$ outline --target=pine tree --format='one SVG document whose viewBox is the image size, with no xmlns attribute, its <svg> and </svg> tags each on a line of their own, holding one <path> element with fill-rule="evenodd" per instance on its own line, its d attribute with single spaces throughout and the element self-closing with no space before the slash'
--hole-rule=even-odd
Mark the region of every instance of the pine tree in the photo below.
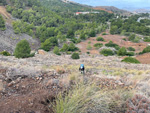
<svg viewBox="0 0 150 113">
<path fill-rule="evenodd" d="M 17 45 L 15 49 L 15 50 L 14 54 L 16 58 L 25 58 L 30 57 L 30 55 L 31 49 L 28 41 L 24 39 L 25 40 L 21 40 Z"/>
</svg>

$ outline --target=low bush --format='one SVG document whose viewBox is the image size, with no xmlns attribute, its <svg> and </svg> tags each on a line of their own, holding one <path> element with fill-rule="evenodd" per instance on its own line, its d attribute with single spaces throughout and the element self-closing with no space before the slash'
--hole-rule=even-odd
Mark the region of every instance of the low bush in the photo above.
<svg viewBox="0 0 150 113">
<path fill-rule="evenodd" d="M 126 36 L 130 36 L 130 33 L 129 32 L 125 32 L 124 35 Z"/>
<path fill-rule="evenodd" d="M 150 52 L 150 46 L 146 46 L 148 47 L 144 48 L 142 52 L 139 53 L 142 54 Z"/>
<path fill-rule="evenodd" d="M 54 53 L 57 55 L 61 55 L 58 47 L 56 45 L 53 50 L 53 54 Z"/>
<path fill-rule="evenodd" d="M 130 39 L 128 40 L 136 43 L 138 43 L 140 41 L 140 37 L 139 37 L 134 34 L 133 34 L 131 35 L 130 35 L 128 39 Z"/>
<path fill-rule="evenodd" d="M 136 54 L 133 52 L 127 52 L 126 55 L 129 56 L 134 56 Z"/>
<path fill-rule="evenodd" d="M 90 52 L 87 52 L 87 54 L 90 54 Z"/>
<path fill-rule="evenodd" d="M 114 54 L 114 52 L 110 49 L 104 49 L 100 51 L 100 55 L 101 54 L 105 56 L 113 56 Z"/>
<path fill-rule="evenodd" d="M 121 40 L 128 41 L 126 40 L 128 39 L 124 38 Z"/>
<path fill-rule="evenodd" d="M 73 53 L 71 57 L 73 59 L 80 59 L 80 57 L 78 53 Z"/>
<path fill-rule="evenodd" d="M 78 48 L 73 44 L 75 43 L 70 43 L 69 46 L 68 51 L 76 51 L 80 49 Z"/>
<path fill-rule="evenodd" d="M 150 42 L 150 37 L 144 37 L 144 42 Z"/>
<path fill-rule="evenodd" d="M 127 57 L 123 59 L 122 62 L 131 63 L 139 64 L 140 62 L 136 59 L 131 57 Z"/>
<path fill-rule="evenodd" d="M 130 51 L 134 51 L 136 50 L 132 47 L 131 47 L 126 48 Z"/>
<path fill-rule="evenodd" d="M 104 38 L 100 37 L 97 37 L 96 40 L 99 41 L 104 41 Z"/>
<path fill-rule="evenodd" d="M 11 54 L 10 53 L 6 51 L 2 51 L 1 53 L 0 51 L 0 54 L 6 56 L 10 56 Z"/>
<path fill-rule="evenodd" d="M 94 48 L 95 47 L 98 49 L 102 47 L 104 45 L 101 43 L 98 43 L 94 44 Z"/>
<path fill-rule="evenodd" d="M 128 53 L 127 52 L 125 47 L 123 47 L 119 49 L 117 53 L 118 56 L 124 56 Z"/>
<path fill-rule="evenodd" d="M 117 50 L 118 50 L 120 49 L 119 45 L 116 44 L 111 41 L 108 43 L 104 45 L 107 47 L 112 47 L 116 49 Z"/>
<path fill-rule="evenodd" d="M 102 35 L 107 35 L 107 33 L 102 33 Z"/>
</svg>

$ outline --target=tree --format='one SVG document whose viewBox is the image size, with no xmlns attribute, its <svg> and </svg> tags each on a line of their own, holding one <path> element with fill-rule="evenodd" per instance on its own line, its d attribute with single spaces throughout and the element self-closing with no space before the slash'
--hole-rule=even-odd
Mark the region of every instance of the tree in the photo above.
<svg viewBox="0 0 150 113">
<path fill-rule="evenodd" d="M 67 52 L 69 50 L 69 46 L 66 44 L 64 44 L 61 50 L 63 52 Z"/>
<path fill-rule="evenodd" d="M 77 49 L 77 47 L 72 43 L 70 43 L 69 48 L 68 52 L 69 51 L 76 51 Z"/>
<path fill-rule="evenodd" d="M 45 40 L 45 42 L 41 44 L 41 48 L 45 50 L 46 51 L 48 51 L 53 47 L 58 45 L 58 42 L 56 38 L 55 37 L 51 37 L 51 38 Z"/>
<path fill-rule="evenodd" d="M 14 54 L 16 58 L 25 58 L 30 57 L 30 55 L 31 49 L 28 41 L 24 39 L 25 40 L 21 40 L 17 45 L 15 49 L 15 50 Z"/>
<path fill-rule="evenodd" d="M 69 30 L 67 33 L 67 36 L 65 37 L 70 38 L 74 38 L 74 34 L 75 35 L 73 30 Z"/>
<path fill-rule="evenodd" d="M 80 39 L 85 40 L 86 38 L 85 34 L 83 33 L 81 33 L 80 38 Z"/>
<path fill-rule="evenodd" d="M 116 26 L 111 26 L 110 33 L 113 34 L 117 34 L 118 32 L 117 33 L 118 27 Z"/>
<path fill-rule="evenodd" d="M 133 41 L 135 38 L 135 34 L 133 34 L 129 36 L 129 41 Z"/>
<path fill-rule="evenodd" d="M 125 47 L 123 47 L 119 49 L 117 53 L 119 57 L 120 56 L 125 56 L 127 53 L 127 51 Z"/>
<path fill-rule="evenodd" d="M 59 53 L 59 49 L 56 45 L 53 50 L 53 54 L 54 53 L 57 55 L 62 55 Z"/>
<path fill-rule="evenodd" d="M 89 34 L 90 37 L 95 37 L 96 35 L 96 33 L 94 29 L 92 29 Z"/>
</svg>

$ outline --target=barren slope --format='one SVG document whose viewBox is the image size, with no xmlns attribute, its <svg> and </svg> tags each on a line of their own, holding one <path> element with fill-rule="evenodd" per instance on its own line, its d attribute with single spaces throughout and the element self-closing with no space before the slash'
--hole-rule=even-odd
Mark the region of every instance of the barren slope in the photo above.
<svg viewBox="0 0 150 113">
<path fill-rule="evenodd" d="M 69 88 L 72 80 L 72 76 L 76 77 L 80 76 L 82 77 L 78 71 L 79 66 L 81 63 L 85 64 L 86 72 L 85 76 L 87 80 L 89 79 L 93 79 L 97 81 L 101 88 L 106 87 L 116 90 L 117 87 L 122 89 L 127 88 L 127 90 L 135 90 L 139 93 L 143 95 L 147 95 L 148 99 L 149 90 L 145 86 L 149 87 L 149 83 L 150 75 L 149 77 L 150 71 L 150 65 L 136 64 L 132 64 L 120 63 L 121 59 L 113 56 L 111 57 L 104 57 L 100 55 L 96 55 L 91 57 L 82 55 L 80 60 L 71 60 L 69 55 L 63 56 L 57 56 L 50 53 L 45 54 L 47 55 L 36 55 L 35 57 L 26 59 L 17 59 L 13 57 L 8 57 L 0 56 L 0 62 L 1 60 L 0 69 L 0 109 L 1 109 L 0 113 L 19 112 L 30 112 L 34 113 L 38 112 L 43 113 L 51 112 L 47 110 L 52 110 L 50 104 L 55 98 L 56 94 L 61 91 L 65 90 Z"/>
</svg>

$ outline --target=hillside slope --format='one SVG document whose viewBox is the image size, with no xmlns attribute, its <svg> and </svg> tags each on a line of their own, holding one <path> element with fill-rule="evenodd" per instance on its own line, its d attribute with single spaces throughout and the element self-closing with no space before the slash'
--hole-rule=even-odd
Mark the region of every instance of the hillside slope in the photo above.
<svg viewBox="0 0 150 113">
<path fill-rule="evenodd" d="M 82 11 L 86 11 L 91 10 L 91 7 L 89 6 L 83 5 L 75 2 L 69 1 L 71 2 L 63 2 L 63 0 L 40 0 L 43 5 L 47 7 L 53 11 L 58 12 L 73 12 Z"/>
<path fill-rule="evenodd" d="M 15 34 L 13 29 L 12 25 L 11 25 L 14 20 L 15 22 L 15 19 L 11 17 L 13 16 L 5 10 L 7 9 L 3 6 L 0 6 L 0 13 L 3 17 L 5 21 L 6 30 L 4 31 L 0 30 L 0 52 L 5 50 L 11 53 L 12 55 L 14 50 L 16 46 L 16 45 L 20 40 L 24 39 L 28 40 L 29 44 L 30 43 L 32 51 L 33 50 L 37 50 L 40 46 L 40 41 L 38 39 L 34 39 L 30 36 L 26 34 Z"/>
<path fill-rule="evenodd" d="M 34 39 L 30 36 L 26 34 L 15 34 L 12 27 L 9 23 L 6 23 L 6 29 L 5 31 L 1 31 L 0 29 L 0 51 L 4 51 L 5 50 L 11 53 L 12 55 L 13 53 L 17 43 L 21 40 L 24 39 L 28 40 L 28 41 L 30 44 L 32 50 L 37 50 L 40 46 L 40 41 L 37 40 L 39 39 L 35 39 L 34 37 Z"/>
<path fill-rule="evenodd" d="M 105 57 L 100 55 L 94 56 L 88 56 L 82 55 L 80 60 L 71 60 L 70 55 L 58 56 L 51 53 L 47 53 L 44 55 L 37 55 L 34 57 L 26 59 L 17 59 L 11 56 L 10 57 L 0 56 L 1 63 L 0 66 L 0 93 L 0 108 L 2 113 L 19 112 L 33 113 L 37 111 L 41 113 L 57 113 L 52 111 L 54 104 L 56 98 L 58 93 L 65 91 L 64 95 L 69 89 L 74 90 L 71 86 L 76 84 L 76 80 L 81 82 L 81 84 L 83 80 L 88 88 L 88 84 L 86 84 L 88 81 L 93 80 L 90 84 L 92 86 L 95 82 L 97 86 L 95 94 L 101 95 L 95 101 L 94 99 L 96 95 L 90 95 L 95 103 L 91 106 L 85 105 L 89 109 L 96 108 L 92 110 L 92 113 L 96 113 L 97 110 L 106 110 L 100 113 L 125 113 L 125 111 L 130 110 L 131 105 L 130 107 L 126 106 L 128 100 L 138 92 L 139 93 L 144 96 L 149 94 L 149 89 L 146 87 L 149 87 L 150 74 L 149 65 L 138 64 L 134 64 L 120 63 L 121 59 L 113 56 L 111 57 Z M 85 66 L 86 72 L 84 76 L 79 73 L 78 68 L 82 62 Z M 142 106 L 138 109 L 144 109 L 148 111 L 150 110 Z M 108 108 L 108 107 L 104 105 L 114 106 Z M 73 98 L 77 99 L 77 100 L 83 97 Z M 100 88 L 101 92 L 97 92 Z M 72 107 L 78 108 L 70 104 Z M 99 104 L 104 107 L 101 108 Z M 84 98 L 87 95 L 83 95 Z M 70 111 L 66 113 L 71 113 Z M 136 109 L 136 107 L 133 108 Z"/>
</svg>

